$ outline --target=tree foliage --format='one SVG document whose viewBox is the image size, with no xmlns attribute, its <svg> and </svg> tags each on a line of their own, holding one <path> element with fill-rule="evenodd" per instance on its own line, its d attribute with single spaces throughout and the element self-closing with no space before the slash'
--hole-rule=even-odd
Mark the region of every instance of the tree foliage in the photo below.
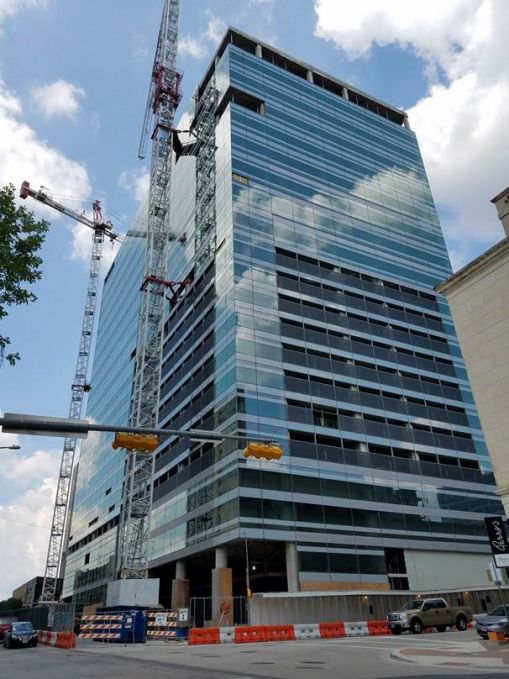
<svg viewBox="0 0 509 679">
<path fill-rule="evenodd" d="M 34 283 L 42 277 L 40 267 L 43 261 L 37 254 L 43 244 L 49 224 L 46 220 L 36 220 L 32 212 L 25 207 L 16 205 L 14 185 L 10 184 L 0 189 L 0 321 L 7 316 L 9 307 L 25 304 L 35 301 L 38 297 L 26 286 Z M 0 333 L 0 365 L 5 359 L 11 366 L 21 357 L 15 352 L 7 352 L 12 340 Z"/>
<path fill-rule="evenodd" d="M 0 611 L 4 612 L 7 611 L 13 611 L 22 608 L 23 604 L 24 603 L 20 600 L 12 597 L 7 599 L 0 601 Z"/>
</svg>

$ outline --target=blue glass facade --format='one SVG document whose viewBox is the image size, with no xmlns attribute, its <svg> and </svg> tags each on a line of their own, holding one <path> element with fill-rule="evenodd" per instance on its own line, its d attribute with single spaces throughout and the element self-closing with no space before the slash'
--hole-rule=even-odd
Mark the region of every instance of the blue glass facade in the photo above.
<svg viewBox="0 0 509 679">
<path fill-rule="evenodd" d="M 115 561 L 114 554 L 121 499 L 124 462 L 123 452 L 111 449 L 113 434 L 96 432 L 83 441 L 81 449 L 62 597 L 73 597 L 74 602 L 86 604 L 105 600 L 106 583 L 113 578 Z M 133 353 L 136 345 L 140 282 L 143 274 L 146 238 L 127 235 L 105 280 L 98 326 L 98 331 L 91 382 L 92 389 L 88 398 L 87 417 L 97 422 L 128 424 L 133 370 Z M 143 227 L 138 225 L 137 232 Z"/>
<path fill-rule="evenodd" d="M 236 446 L 171 440 L 157 453 L 152 531 L 152 566 L 157 569 L 178 559 L 198 559 L 220 544 L 228 547 L 234 570 L 238 544 L 247 538 L 265 573 L 257 588 L 283 588 L 284 565 L 277 547 L 289 542 L 297 545 L 300 589 L 360 587 L 409 588 L 405 558 L 422 550 L 464 554 L 467 560 L 487 551 L 482 516 L 501 512 L 473 399 L 447 304 L 432 288 L 452 272 L 417 142 L 403 113 L 231 30 L 198 90 L 200 94 L 213 77 L 217 91 L 216 126 L 214 255 L 166 318 L 161 379 L 160 424 L 169 428 L 204 428 L 280 440 L 286 454 L 278 464 L 244 459 Z M 170 278 L 191 274 L 192 261 L 174 257 Z M 271 545 L 276 555 L 270 568 Z M 278 571 L 281 578 L 266 575 Z"/>
</svg>

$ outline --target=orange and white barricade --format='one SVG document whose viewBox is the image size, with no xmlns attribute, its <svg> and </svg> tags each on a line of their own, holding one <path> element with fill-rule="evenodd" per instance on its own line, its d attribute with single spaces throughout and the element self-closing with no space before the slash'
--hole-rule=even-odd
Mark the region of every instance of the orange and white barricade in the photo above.
<svg viewBox="0 0 509 679">
<path fill-rule="evenodd" d="M 163 640 L 168 639 L 177 639 L 177 618 L 178 612 L 175 610 L 150 610 L 146 612 L 147 622 L 147 639 L 159 639 Z"/>
<path fill-rule="evenodd" d="M 82 616 L 79 638 L 90 638 L 96 640 L 113 641 L 120 640 L 121 636 L 123 615 L 116 613 L 96 613 Z"/>
</svg>

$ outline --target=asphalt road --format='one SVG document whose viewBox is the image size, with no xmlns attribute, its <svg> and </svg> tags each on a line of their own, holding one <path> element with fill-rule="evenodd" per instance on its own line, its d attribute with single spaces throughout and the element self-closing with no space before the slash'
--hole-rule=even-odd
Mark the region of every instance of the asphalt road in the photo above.
<svg viewBox="0 0 509 679">
<path fill-rule="evenodd" d="M 446 669 L 423 665 L 415 665 L 392 658 L 390 653 L 410 646 L 417 647 L 425 653 L 447 649 L 452 644 L 466 648 L 477 639 L 473 632 L 395 637 L 367 637 L 330 640 L 314 640 L 294 642 L 192 646 L 152 642 L 146 645 L 124 646 L 83 641 L 76 650 L 61 650 L 40 645 L 34 649 L 0 649 L 0 679 L 107 679 L 252 679 L 359 679 L 435 679 L 443 677 L 470 677 L 474 679 L 484 679 L 488 676 L 509 676 L 501 667 L 470 669 L 463 668 Z"/>
</svg>

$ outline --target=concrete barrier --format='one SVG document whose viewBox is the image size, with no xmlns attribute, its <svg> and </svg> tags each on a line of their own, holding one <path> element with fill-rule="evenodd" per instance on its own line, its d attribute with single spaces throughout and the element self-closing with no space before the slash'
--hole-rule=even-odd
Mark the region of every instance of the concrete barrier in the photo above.
<svg viewBox="0 0 509 679">
<path fill-rule="evenodd" d="M 213 628 L 193 628 L 189 630 L 189 644 L 253 643 L 258 642 L 285 641 L 307 639 L 325 639 L 347 637 L 355 637 L 389 635 L 390 631 L 384 619 L 375 621 L 340 622 L 263 626 L 248 626 Z M 429 628 L 428 632 L 435 632 L 435 628 Z M 473 627 L 469 623 L 469 628 Z"/>
<path fill-rule="evenodd" d="M 76 647 L 76 635 L 71 632 L 53 632 L 41 630 L 38 630 L 38 641 L 46 645 L 64 649 L 70 649 Z"/>
</svg>

